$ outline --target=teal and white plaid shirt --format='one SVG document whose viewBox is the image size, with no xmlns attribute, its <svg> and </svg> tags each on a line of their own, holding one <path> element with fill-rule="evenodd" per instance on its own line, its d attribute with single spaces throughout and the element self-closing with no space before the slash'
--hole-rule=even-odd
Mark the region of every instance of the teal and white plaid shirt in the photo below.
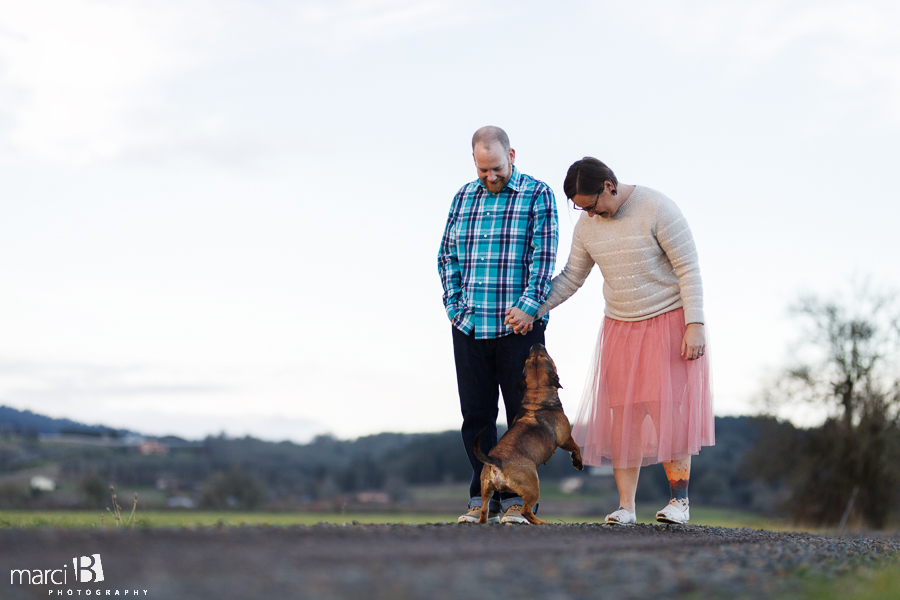
<svg viewBox="0 0 900 600">
<path fill-rule="evenodd" d="M 512 329 L 503 323 L 506 309 L 515 306 L 533 317 L 549 294 L 558 241 L 558 224 L 554 194 L 547 184 L 519 172 L 514 166 L 512 176 L 502 191 L 492 195 L 478 179 L 462 187 L 453 199 L 438 257 L 438 266 L 444 290 L 443 299 L 446 311 L 454 326 L 467 335 L 474 330 L 476 339 L 496 338 L 512 333 Z"/>
</svg>

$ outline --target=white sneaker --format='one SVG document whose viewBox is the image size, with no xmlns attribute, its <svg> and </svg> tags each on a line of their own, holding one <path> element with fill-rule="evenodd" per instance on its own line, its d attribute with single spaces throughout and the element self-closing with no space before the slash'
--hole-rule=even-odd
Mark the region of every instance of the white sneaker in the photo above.
<svg viewBox="0 0 900 600">
<path fill-rule="evenodd" d="M 682 510 L 682 503 L 677 500 L 672 500 L 667 506 L 657 513 L 656 517 L 657 521 L 672 524 L 684 524 L 688 523 L 690 517 L 689 510 L 689 505 L 685 505 Z"/>
<path fill-rule="evenodd" d="M 608 524 L 629 526 L 636 524 L 636 513 L 627 510 L 623 508 L 619 508 L 619 509 L 608 515 L 606 517 L 605 523 Z"/>
</svg>

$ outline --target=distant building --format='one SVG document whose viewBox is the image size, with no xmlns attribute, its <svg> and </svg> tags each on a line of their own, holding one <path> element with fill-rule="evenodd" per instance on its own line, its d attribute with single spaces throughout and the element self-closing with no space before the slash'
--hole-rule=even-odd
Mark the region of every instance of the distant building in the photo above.
<svg viewBox="0 0 900 600">
<path fill-rule="evenodd" d="M 390 497 L 387 492 L 379 491 L 363 491 L 356 494 L 357 501 L 361 503 L 367 503 L 384 504 L 390 502 Z"/>
<path fill-rule="evenodd" d="M 167 499 L 167 506 L 171 508 L 182 508 L 191 509 L 195 507 L 195 502 L 191 498 L 182 496 L 174 496 Z"/>
<path fill-rule="evenodd" d="M 32 489 L 40 491 L 51 492 L 55 490 L 56 484 L 54 480 L 45 476 L 38 475 L 31 478 L 30 483 Z"/>
<path fill-rule="evenodd" d="M 145 440 L 139 444 L 138 448 L 142 455 L 164 455 L 168 454 L 168 448 L 163 444 L 155 440 Z"/>
<path fill-rule="evenodd" d="M 579 477 L 569 477 L 571 478 L 566 478 L 561 481 L 559 487 L 560 491 L 565 494 L 573 494 L 581 490 L 584 486 L 584 479 Z"/>
</svg>

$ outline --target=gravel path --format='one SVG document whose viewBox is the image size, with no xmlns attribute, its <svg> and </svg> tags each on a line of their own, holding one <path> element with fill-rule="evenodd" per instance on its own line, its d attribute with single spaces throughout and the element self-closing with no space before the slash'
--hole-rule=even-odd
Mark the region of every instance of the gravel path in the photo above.
<svg viewBox="0 0 900 600">
<path fill-rule="evenodd" d="M 549 599 L 614 598 L 762 598 L 797 588 L 797 572 L 837 574 L 900 552 L 900 534 L 878 534 L 879 539 L 858 534 L 843 538 L 744 529 L 646 524 L 624 529 L 595 524 L 542 526 L 370 525 L 316 526 L 173 529 L 110 531 L 36 529 L 0 530 L 0 562 L 5 580 L 10 569 L 61 569 L 67 563 L 65 586 L 2 582 L 1 598 L 95 597 L 134 596 L 167 600 L 287 598 L 391 600 L 479 598 Z M 100 553 L 105 580 L 100 583 L 73 583 L 72 557 Z"/>
</svg>

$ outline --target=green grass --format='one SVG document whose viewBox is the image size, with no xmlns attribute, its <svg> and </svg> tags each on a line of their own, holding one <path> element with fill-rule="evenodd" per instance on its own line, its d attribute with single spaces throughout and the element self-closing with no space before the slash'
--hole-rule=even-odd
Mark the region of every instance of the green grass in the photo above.
<svg viewBox="0 0 900 600">
<path fill-rule="evenodd" d="M 310 525 L 323 522 L 336 524 L 351 523 L 355 520 L 361 523 L 415 523 L 420 524 L 454 520 L 459 515 L 441 514 L 382 514 L 372 513 L 360 514 L 281 512 L 276 513 L 256 512 L 204 511 L 151 511 L 138 509 L 136 516 L 137 527 L 177 527 L 261 525 L 283 526 L 294 525 Z M 0 511 L 0 528 L 23 527 L 28 528 L 46 526 L 65 528 L 101 528 L 101 511 L 74 510 L 70 511 Z M 109 514 L 104 514 L 105 526 L 112 526 L 112 520 Z"/>
<path fill-rule="evenodd" d="M 320 513 L 284 512 L 174 511 L 142 510 L 138 508 L 136 516 L 137 527 L 176 527 L 259 525 L 285 526 L 292 525 L 310 525 L 322 522 L 338 524 L 357 522 L 365 524 L 378 523 L 395 523 L 418 524 L 445 522 L 454 523 L 459 515 L 455 513 Z M 79 510 L 75 511 L 0 511 L 0 528 L 24 527 L 28 528 L 45 526 L 65 528 L 101 528 L 101 510 L 88 511 Z M 738 528 L 743 527 L 773 530 L 794 530 L 786 522 L 745 512 L 711 508 L 692 508 L 692 524 Z M 603 516 L 545 515 L 540 515 L 553 523 L 593 523 L 602 522 Z M 648 523 L 655 522 L 655 510 L 649 508 L 638 512 L 638 521 Z M 104 515 L 105 526 L 113 526 L 112 520 L 108 513 Z"/>
<path fill-rule="evenodd" d="M 805 583 L 799 595 L 791 595 L 791 599 L 798 598 L 813 600 L 843 600 L 850 598 L 857 600 L 895 600 L 900 597 L 900 559 L 896 558 L 877 567 L 860 569 L 851 574 L 836 579 L 818 578 Z"/>
<path fill-rule="evenodd" d="M 761 529 L 773 531 L 805 531 L 806 529 L 791 525 L 786 519 L 775 518 L 747 511 L 743 511 L 720 508 L 697 506 L 692 506 L 690 510 L 691 524 L 719 527 Z M 645 508 L 639 507 L 637 512 L 638 518 L 641 522 L 655 522 L 655 516 L 658 508 L 650 507 Z"/>
</svg>

